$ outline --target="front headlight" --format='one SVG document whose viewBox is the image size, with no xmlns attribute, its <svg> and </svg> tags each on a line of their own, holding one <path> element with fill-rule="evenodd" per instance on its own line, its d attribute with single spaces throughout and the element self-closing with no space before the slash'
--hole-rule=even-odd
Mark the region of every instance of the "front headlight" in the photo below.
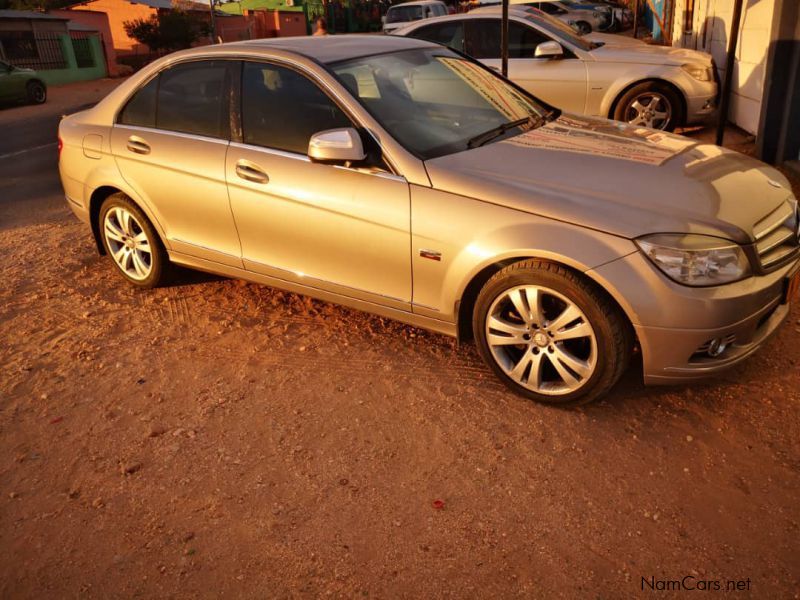
<svg viewBox="0 0 800 600">
<path fill-rule="evenodd" d="M 713 76 L 712 68 L 704 65 L 690 63 L 682 64 L 681 68 L 692 77 L 700 81 L 713 81 L 714 77 Z"/>
<path fill-rule="evenodd" d="M 734 242 L 715 237 L 691 234 L 656 234 L 637 239 L 635 242 L 648 259 L 670 278 L 679 283 L 689 286 L 711 286 L 729 283 L 742 279 L 750 274 L 749 262 L 742 248 Z"/>
</svg>

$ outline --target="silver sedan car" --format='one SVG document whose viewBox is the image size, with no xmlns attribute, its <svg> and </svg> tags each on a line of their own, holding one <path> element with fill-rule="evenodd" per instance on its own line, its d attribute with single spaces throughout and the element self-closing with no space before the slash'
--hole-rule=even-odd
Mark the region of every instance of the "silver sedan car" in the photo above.
<svg viewBox="0 0 800 600">
<path fill-rule="evenodd" d="M 513 81 L 538 97 L 566 111 L 593 116 L 607 117 L 637 125 L 671 131 L 676 127 L 705 121 L 715 111 L 718 91 L 712 58 L 709 54 L 689 49 L 669 48 L 639 43 L 599 43 L 578 35 L 571 27 L 523 6 L 510 9 L 508 77 Z M 475 58 L 493 69 L 500 70 L 500 37 L 501 15 L 498 8 L 482 8 L 469 13 L 436 18 L 399 28 L 394 34 L 437 42 Z"/>
<path fill-rule="evenodd" d="M 138 72 L 91 109 L 64 118 L 60 125 L 60 173 L 69 207 L 87 225 L 99 249 L 128 283 L 145 288 L 166 283 L 175 264 L 248 280 L 336 302 L 477 343 L 481 355 L 502 381 L 527 398 L 554 403 L 589 401 L 611 390 L 638 347 L 647 384 L 697 379 L 734 365 L 758 349 L 786 317 L 799 283 L 798 205 L 783 177 L 772 168 L 740 154 L 665 133 L 595 118 L 566 116 L 472 60 L 431 42 L 392 36 L 337 36 L 262 40 L 198 48 L 169 55 Z"/>
</svg>

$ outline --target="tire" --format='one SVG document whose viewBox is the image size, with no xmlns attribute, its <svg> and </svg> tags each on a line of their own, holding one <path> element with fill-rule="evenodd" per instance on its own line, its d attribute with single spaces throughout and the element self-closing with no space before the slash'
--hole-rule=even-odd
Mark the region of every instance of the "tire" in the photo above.
<svg viewBox="0 0 800 600">
<path fill-rule="evenodd" d="M 628 366 L 633 344 L 631 328 L 621 311 L 605 292 L 575 272 L 554 263 L 531 259 L 512 264 L 499 271 L 486 282 L 477 298 L 473 315 L 473 331 L 480 355 L 500 379 L 515 392 L 529 399 L 548 404 L 571 405 L 587 403 L 603 396 L 615 385 Z M 514 297 L 522 300 L 522 308 L 518 309 Z M 527 318 L 520 315 L 527 310 Z"/>
<path fill-rule="evenodd" d="M 41 104 L 46 102 L 47 96 L 47 91 L 46 87 L 42 82 L 36 81 L 30 81 L 26 87 L 27 97 L 30 103 L 35 104 Z"/>
<path fill-rule="evenodd" d="M 585 21 L 579 21 L 575 23 L 578 34 L 582 36 L 590 34 L 592 31 L 592 25 Z"/>
<path fill-rule="evenodd" d="M 636 125 L 649 127 L 666 131 L 672 131 L 683 123 L 682 105 L 681 100 L 677 92 L 665 84 L 653 81 L 649 81 L 635 85 L 621 96 L 616 103 L 613 115 L 613 119 Z M 654 113 L 667 112 L 669 117 L 662 121 L 654 117 L 651 118 L 651 124 L 647 124 L 647 118 L 648 113 L 644 113 L 635 106 L 638 100 L 640 108 L 650 109 L 650 104 L 655 98 L 659 98 L 657 105 L 654 109 Z"/>
<path fill-rule="evenodd" d="M 101 206 L 98 216 L 98 231 L 107 254 L 121 275 L 133 285 L 143 288 L 153 288 L 166 283 L 172 274 L 172 266 L 166 251 L 157 233 L 147 217 L 135 203 L 123 193 L 117 193 L 108 197 Z"/>
</svg>

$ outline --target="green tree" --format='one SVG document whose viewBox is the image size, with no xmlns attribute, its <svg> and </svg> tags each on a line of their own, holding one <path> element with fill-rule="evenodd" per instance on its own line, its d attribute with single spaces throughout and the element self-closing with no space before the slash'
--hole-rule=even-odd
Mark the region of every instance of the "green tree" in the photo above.
<svg viewBox="0 0 800 600">
<path fill-rule="evenodd" d="M 201 37 L 209 35 L 209 26 L 205 21 L 193 13 L 180 10 L 161 12 L 146 19 L 141 18 L 124 22 L 123 25 L 127 34 L 138 42 L 147 45 L 153 52 L 166 51 L 172 51 L 189 47 Z"/>
</svg>

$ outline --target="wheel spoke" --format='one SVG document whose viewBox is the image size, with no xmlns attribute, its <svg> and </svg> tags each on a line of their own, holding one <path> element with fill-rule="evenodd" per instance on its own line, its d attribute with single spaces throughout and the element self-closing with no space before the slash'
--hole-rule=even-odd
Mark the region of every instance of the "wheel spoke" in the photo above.
<svg viewBox="0 0 800 600">
<path fill-rule="evenodd" d="M 116 241 L 121 243 L 124 241 L 123 237 L 123 233 L 115 223 L 109 219 L 105 219 L 105 229 L 107 238 L 110 238 Z"/>
<path fill-rule="evenodd" d="M 541 384 L 541 373 L 542 353 L 535 354 L 529 352 L 525 352 L 513 369 L 509 372 L 509 376 L 516 381 L 538 389 Z M 527 380 L 523 381 L 523 378 L 526 372 L 528 372 Z"/>
<path fill-rule="evenodd" d="M 570 388 L 577 386 L 579 383 L 578 379 L 573 375 L 569 371 L 558 359 L 552 355 L 548 355 L 548 359 L 564 382 Z"/>
<path fill-rule="evenodd" d="M 118 222 L 122 230 L 126 235 L 131 236 L 132 232 L 130 224 L 130 214 L 125 210 L 121 208 L 117 208 L 115 213 Z"/>
<path fill-rule="evenodd" d="M 525 326 L 513 324 L 503 320 L 494 315 L 489 317 L 488 322 L 488 326 L 489 330 L 494 330 L 506 333 L 515 336 L 521 336 L 527 332 Z"/>
<path fill-rule="evenodd" d="M 521 290 L 516 289 L 509 292 L 508 296 L 519 316 L 527 323 L 531 323 L 532 320 L 530 311 L 522 295 Z"/>
<path fill-rule="evenodd" d="M 586 337 L 591 337 L 593 332 L 589 324 L 584 321 L 581 321 L 573 326 L 565 329 L 552 331 L 554 341 L 561 341 Z"/>
<path fill-rule="evenodd" d="M 574 305 L 569 304 L 557 318 L 547 324 L 547 328 L 554 333 L 582 316 L 579 310 Z"/>
<path fill-rule="evenodd" d="M 131 254 L 133 266 L 135 271 L 138 276 L 142 278 L 146 277 L 148 271 L 148 267 L 143 261 L 138 251 L 132 251 Z"/>
<path fill-rule="evenodd" d="M 582 360 L 576 357 L 560 344 L 555 344 L 553 354 L 554 362 L 559 362 L 564 364 L 581 377 L 581 379 L 584 379 L 590 375 L 592 370 L 592 365 L 587 361 Z"/>
<path fill-rule="evenodd" d="M 525 289 L 525 296 L 529 310 L 529 313 L 531 317 L 531 322 L 540 326 L 543 326 L 545 319 L 542 307 L 541 296 L 537 288 L 529 287 Z"/>
<path fill-rule="evenodd" d="M 521 335 L 515 335 L 509 336 L 493 334 L 489 333 L 487 337 L 488 343 L 493 346 L 512 345 L 527 345 L 528 341 L 524 339 Z"/>
<path fill-rule="evenodd" d="M 636 110 L 638 116 L 639 116 L 645 111 L 647 107 L 641 104 L 641 102 L 637 99 L 629 106 L 635 110 Z"/>
</svg>

